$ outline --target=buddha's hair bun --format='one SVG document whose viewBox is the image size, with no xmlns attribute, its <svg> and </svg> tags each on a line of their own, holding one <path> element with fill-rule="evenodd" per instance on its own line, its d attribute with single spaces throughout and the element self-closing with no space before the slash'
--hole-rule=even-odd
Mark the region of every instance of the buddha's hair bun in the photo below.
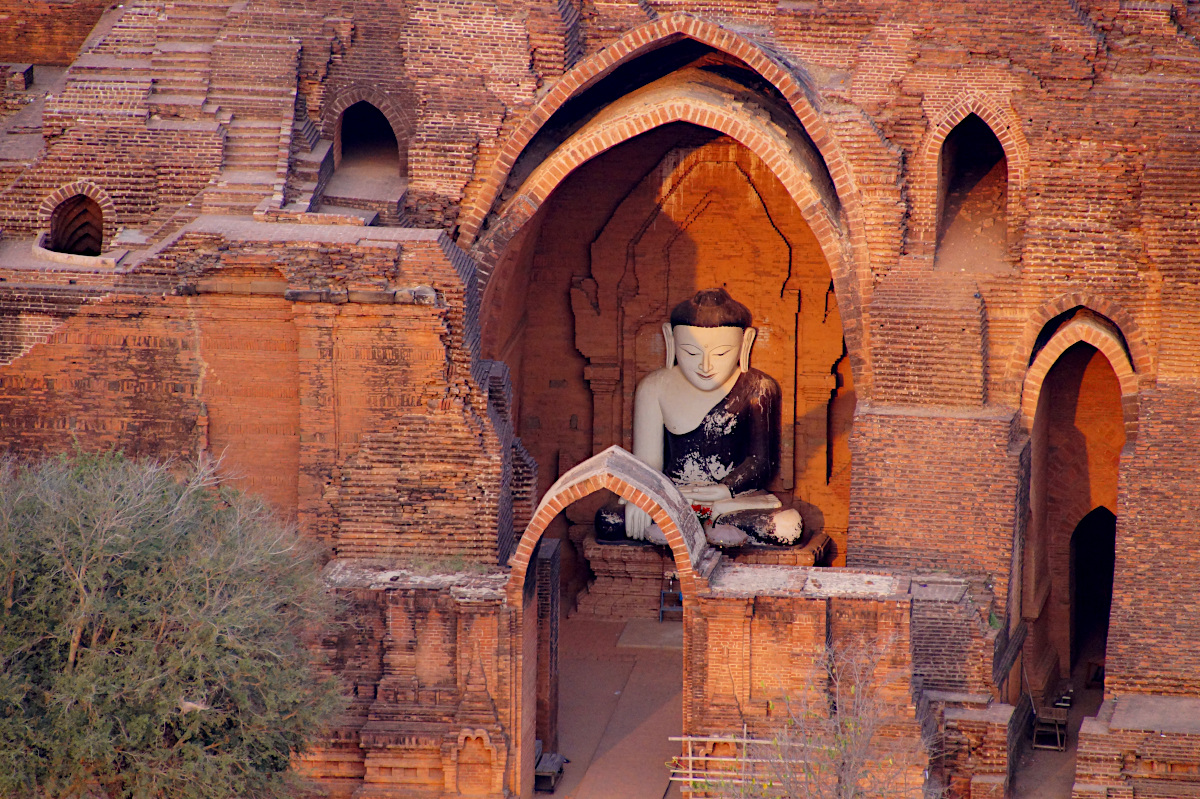
<svg viewBox="0 0 1200 799">
<path fill-rule="evenodd" d="M 693 296 L 675 306 L 670 315 L 670 322 L 672 326 L 682 325 L 707 328 L 724 327 L 735 327 L 744 329 L 750 327 L 752 320 L 751 312 L 746 306 L 732 298 L 724 287 L 700 290 Z"/>
</svg>

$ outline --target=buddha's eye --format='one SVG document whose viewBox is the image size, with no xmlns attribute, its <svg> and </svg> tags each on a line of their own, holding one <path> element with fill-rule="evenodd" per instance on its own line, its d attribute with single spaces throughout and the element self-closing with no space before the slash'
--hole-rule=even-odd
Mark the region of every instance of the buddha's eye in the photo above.
<svg viewBox="0 0 1200 799">
<path fill-rule="evenodd" d="M 683 352 L 691 356 L 697 356 L 701 354 L 697 348 L 685 345 L 681 348 Z"/>
<path fill-rule="evenodd" d="M 712 354 L 717 357 L 728 355 L 733 349 L 733 347 L 726 346 L 715 349 Z"/>
</svg>

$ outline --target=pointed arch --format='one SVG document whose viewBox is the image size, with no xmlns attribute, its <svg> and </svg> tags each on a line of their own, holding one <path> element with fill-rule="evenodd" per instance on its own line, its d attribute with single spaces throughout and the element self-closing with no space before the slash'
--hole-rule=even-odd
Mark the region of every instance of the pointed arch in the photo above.
<svg viewBox="0 0 1200 799">
<path fill-rule="evenodd" d="M 39 225 L 45 232 L 50 232 L 54 215 L 64 203 L 73 198 L 81 196 L 95 203 L 99 210 L 101 217 L 102 242 L 111 242 L 117 231 L 116 210 L 112 197 L 101 187 L 90 181 L 76 181 L 62 186 L 43 199 L 38 208 L 38 217 Z"/>
<path fill-rule="evenodd" d="M 1154 361 L 1145 333 L 1132 314 L 1120 305 L 1104 297 L 1085 291 L 1072 291 L 1061 295 L 1030 313 L 1018 343 L 1011 353 L 1004 371 L 1003 393 L 1005 397 L 1019 403 L 1028 370 L 1038 352 L 1038 341 L 1051 321 L 1075 309 L 1082 309 L 1103 317 L 1110 322 L 1123 340 L 1128 359 L 1138 377 L 1139 383 L 1146 384 L 1153 381 Z"/>
<path fill-rule="evenodd" d="M 566 102 L 597 83 L 623 63 L 681 39 L 692 39 L 739 59 L 776 88 L 786 101 L 824 159 L 837 194 L 846 205 L 854 202 L 853 182 L 847 161 L 834 137 L 818 112 L 817 94 L 801 72 L 739 34 L 712 22 L 678 11 L 634 27 L 618 40 L 580 62 L 561 78 L 531 110 L 504 143 L 473 201 L 466 204 L 460 220 L 458 244 L 466 250 L 474 246 L 486 218 L 492 211 L 513 166 L 535 135 Z M 857 217 L 857 209 L 847 208 L 848 216 Z"/>
<path fill-rule="evenodd" d="M 1124 338 L 1120 331 L 1110 320 L 1096 314 L 1083 314 L 1069 320 L 1057 330 L 1035 356 L 1026 373 L 1021 396 L 1021 412 L 1025 430 L 1032 430 L 1039 399 L 1046 377 L 1062 354 L 1077 343 L 1085 343 L 1094 347 L 1104 355 L 1118 380 L 1121 393 L 1121 402 L 1127 443 L 1136 439 L 1138 419 L 1138 377 L 1124 343 Z"/>
<path fill-rule="evenodd" d="M 931 256 L 936 245 L 939 221 L 940 177 L 940 162 L 944 143 L 953 130 L 969 116 L 973 114 L 983 121 L 999 141 L 1004 151 L 1008 172 L 1007 213 L 1009 245 L 1017 241 L 1026 213 L 1024 203 L 1029 171 L 1029 147 L 1015 114 L 1006 106 L 970 92 L 963 92 L 948 107 L 927 133 L 917 152 L 910 175 L 912 199 L 912 220 L 909 237 L 919 249 Z"/>
<path fill-rule="evenodd" d="M 648 513 L 663 532 L 671 549 L 683 592 L 685 608 L 690 609 L 698 592 L 706 589 L 708 576 L 720 558 L 719 552 L 708 547 L 703 530 L 689 504 L 665 475 L 650 468 L 620 447 L 612 446 L 574 467 L 559 478 L 544 495 L 509 561 L 511 570 L 507 591 L 510 604 L 519 608 L 530 560 L 545 530 L 558 514 L 572 503 L 602 489 L 609 489 Z"/>
<path fill-rule="evenodd" d="M 366 102 L 377 110 L 386 118 L 396 140 L 401 172 L 407 173 L 407 155 L 408 145 L 414 126 L 410 113 L 390 96 L 370 85 L 354 84 L 342 90 L 324 109 L 321 124 L 323 137 L 334 142 L 335 151 L 340 161 L 341 132 L 343 116 L 348 109 L 360 102 Z"/>
<path fill-rule="evenodd" d="M 871 285 L 865 250 L 852 245 L 856 241 L 833 177 L 808 133 L 777 99 L 767 98 L 728 78 L 693 68 L 676 70 L 607 104 L 534 166 L 499 209 L 489 217 L 489 229 L 474 242 L 471 252 L 479 265 L 480 288 L 490 297 L 492 284 L 503 285 L 505 276 L 496 273 L 548 198 L 577 167 L 616 146 L 659 127 L 674 123 L 687 123 L 728 135 L 758 156 L 789 193 L 815 238 L 829 267 L 837 298 L 855 382 L 865 392 L 870 386 L 868 333 L 861 321 L 862 308 Z"/>
</svg>

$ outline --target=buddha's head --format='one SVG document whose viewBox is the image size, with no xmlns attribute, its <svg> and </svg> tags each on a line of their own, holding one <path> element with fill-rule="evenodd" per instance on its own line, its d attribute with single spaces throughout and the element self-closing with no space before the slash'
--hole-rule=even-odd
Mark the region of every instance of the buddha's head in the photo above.
<svg viewBox="0 0 1200 799">
<path fill-rule="evenodd" d="M 668 368 L 677 363 L 690 384 L 703 391 L 712 391 L 721 387 L 737 374 L 749 369 L 749 355 L 756 334 L 749 309 L 732 298 L 724 288 L 700 290 L 691 298 L 676 305 L 663 329 L 666 344 Z"/>
</svg>

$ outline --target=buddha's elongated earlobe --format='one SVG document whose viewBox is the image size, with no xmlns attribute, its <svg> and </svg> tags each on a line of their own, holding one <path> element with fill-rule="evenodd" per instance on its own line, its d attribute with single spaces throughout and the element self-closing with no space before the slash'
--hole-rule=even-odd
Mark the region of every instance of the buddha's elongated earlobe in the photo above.
<svg viewBox="0 0 1200 799">
<path fill-rule="evenodd" d="M 668 321 L 662 325 L 662 329 L 665 342 L 665 360 L 666 368 L 672 368 L 675 363 L 675 346 L 672 327 Z"/>
<path fill-rule="evenodd" d="M 739 359 L 739 365 L 741 372 L 746 373 L 750 367 L 750 355 L 751 349 L 756 337 L 756 329 L 752 327 L 747 327 L 744 332 L 742 344 Z"/>
</svg>

